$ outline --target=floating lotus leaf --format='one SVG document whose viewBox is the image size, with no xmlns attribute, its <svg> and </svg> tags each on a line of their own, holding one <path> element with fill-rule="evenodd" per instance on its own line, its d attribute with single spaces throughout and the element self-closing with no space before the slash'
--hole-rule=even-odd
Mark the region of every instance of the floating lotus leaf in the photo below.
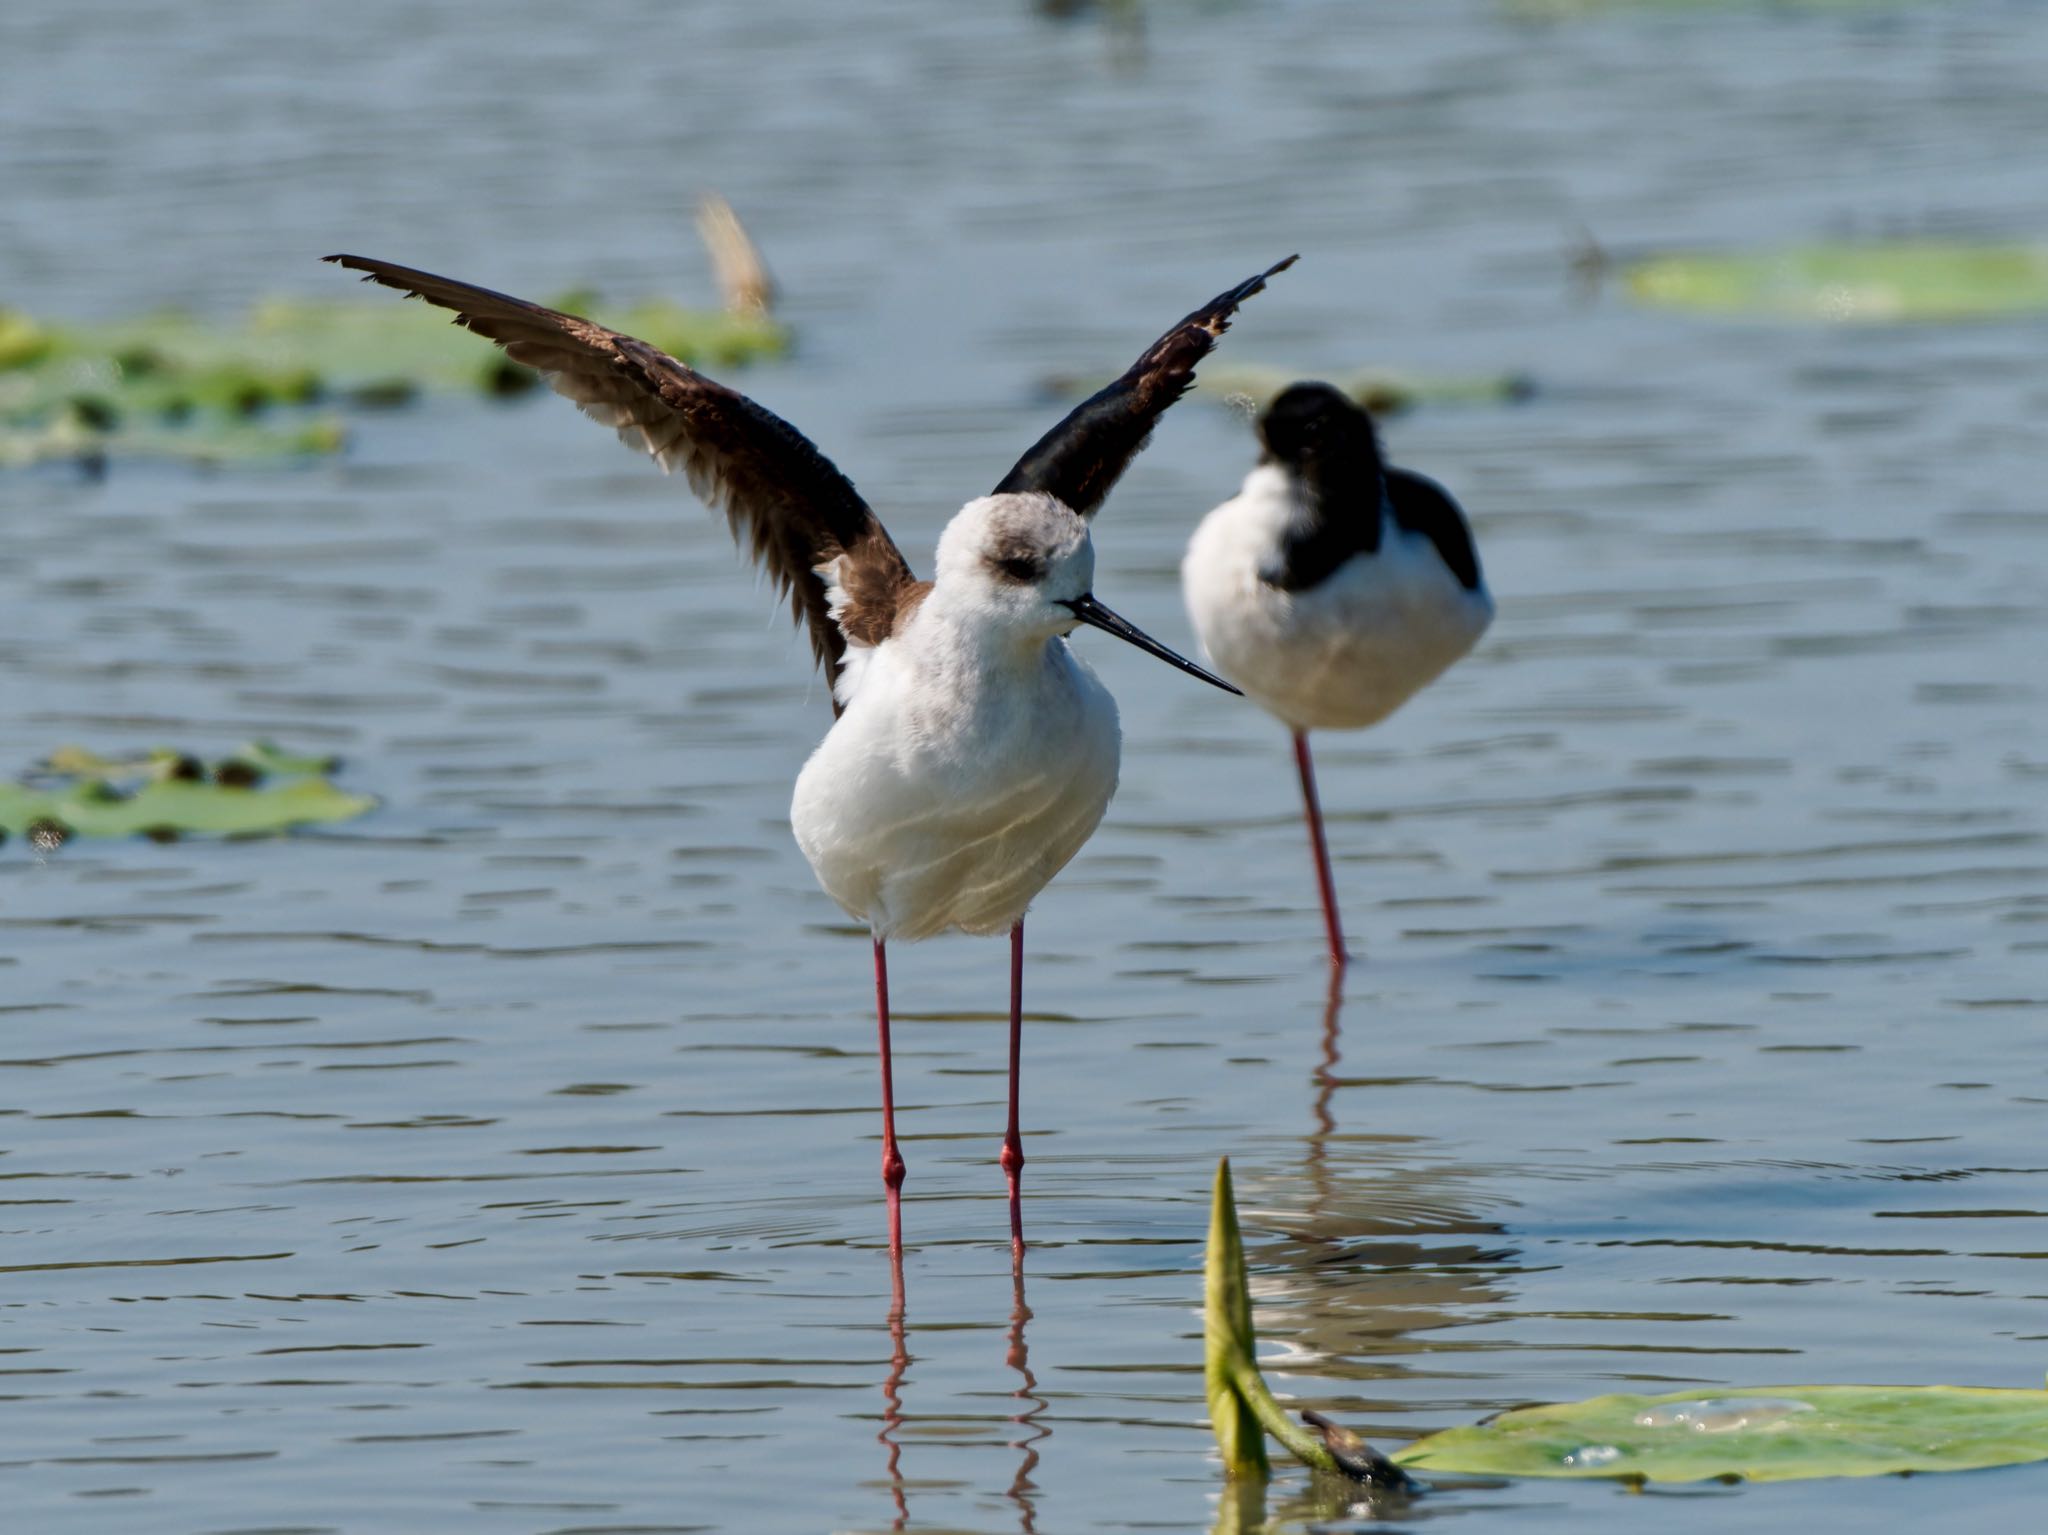
<svg viewBox="0 0 2048 1535">
<path fill-rule="evenodd" d="M 1517 1409 L 1475 1425 L 1427 1436 L 1395 1454 L 1395 1461 L 1412 1470 L 1546 1477 L 1618 1477 L 1651 1481 L 1686 1482 L 1728 1477 L 1765 1481 L 1978 1469 L 2048 1459 L 2048 1391 L 1937 1386 L 1776 1386 L 1644 1396 L 1605 1395 L 1574 1403 Z"/>
<path fill-rule="evenodd" d="M 1842 323 L 1884 323 L 1968 320 L 2048 309 L 2048 248 L 2014 244 L 1975 245 L 1929 242 L 1873 245 L 1821 244 L 1754 253 L 1673 253 L 1633 262 L 1624 270 L 1627 290 L 1643 303 L 1700 313 Z"/>
<path fill-rule="evenodd" d="M 247 836 L 351 819 L 375 807 L 373 798 L 343 791 L 323 777 L 306 776 L 331 769 L 332 759 L 288 755 L 269 742 L 251 742 L 210 767 L 189 755 L 163 748 L 136 759 L 112 760 L 80 747 L 59 748 L 32 782 L 0 784 L 0 834 L 25 836 L 37 847 L 54 847 L 74 836 L 106 838 L 141 834 L 162 838 L 188 833 Z M 279 777 L 286 781 L 266 785 L 263 780 Z"/>
<path fill-rule="evenodd" d="M 1419 1439 L 1387 1458 L 1321 1414 L 1302 1414 L 1320 1434 L 1294 1423 L 1268 1390 L 1257 1366 L 1247 1271 L 1227 1160 L 1216 1172 L 1205 1272 L 1205 1378 L 1212 1425 L 1230 1478 L 1256 1481 L 1268 1473 L 1262 1433 L 1269 1433 L 1305 1465 L 1410 1494 L 1406 1471 L 1676 1482 L 1731 1478 L 1764 1481 L 1979 1469 L 2048 1459 L 2048 1391 L 1944 1386 L 1773 1386 L 1647 1395 L 1605 1395 L 1574 1403 L 1518 1409 Z"/>
</svg>

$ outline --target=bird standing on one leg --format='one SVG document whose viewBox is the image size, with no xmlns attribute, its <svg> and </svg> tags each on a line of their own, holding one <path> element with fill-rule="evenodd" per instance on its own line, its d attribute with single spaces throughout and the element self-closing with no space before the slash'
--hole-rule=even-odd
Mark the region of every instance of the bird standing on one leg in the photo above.
<svg viewBox="0 0 2048 1535">
<path fill-rule="evenodd" d="M 1264 451 L 1237 496 L 1211 511 L 1193 534 L 1183 564 L 1184 593 L 1194 626 L 1215 666 L 1292 731 L 1332 962 L 1340 970 L 1348 963 L 1307 736 L 1311 728 L 1359 729 L 1378 723 L 1468 652 L 1489 625 L 1494 611 L 1466 519 L 1448 493 L 1431 479 L 1385 464 L 1370 414 L 1327 383 L 1296 383 L 1275 398 L 1257 424 Z"/>
<path fill-rule="evenodd" d="M 328 259 L 444 308 L 669 469 L 682 467 L 696 493 L 721 511 L 807 624 L 814 654 L 832 682 L 835 723 L 797 778 L 791 817 L 796 838 L 827 893 L 872 930 L 891 1250 L 900 1275 L 902 1158 L 895 1133 L 885 942 L 923 938 L 950 929 L 1011 936 L 1009 1120 L 1000 1159 L 1008 1180 L 1013 1252 L 1022 1255 L 1018 1083 L 1024 914 L 1030 902 L 1091 836 L 1116 789 L 1121 737 L 1113 698 L 1065 641 L 1083 623 L 1105 630 L 1226 691 L 1237 691 L 1153 640 L 1094 599 L 1090 518 L 1245 299 L 1293 257 L 1223 293 L 1164 334 L 1119 379 L 1080 405 L 1030 450 L 990 495 L 966 503 L 940 536 L 933 581 L 920 581 L 855 488 L 809 441 L 777 416 L 639 340 L 499 293 L 387 263 L 339 255 Z"/>
</svg>

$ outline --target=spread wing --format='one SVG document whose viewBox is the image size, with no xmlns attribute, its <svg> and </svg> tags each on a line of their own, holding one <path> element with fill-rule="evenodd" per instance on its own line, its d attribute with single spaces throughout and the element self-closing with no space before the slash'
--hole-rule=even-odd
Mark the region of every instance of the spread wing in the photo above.
<svg viewBox="0 0 2048 1535">
<path fill-rule="evenodd" d="M 874 514 L 852 485 L 808 439 L 775 414 L 646 343 L 586 320 L 453 279 L 350 254 L 325 257 L 376 282 L 453 311 L 455 322 L 499 344 L 510 358 L 538 370 L 558 393 L 659 461 L 665 471 L 681 468 L 695 493 L 725 515 L 734 535 L 767 572 L 809 630 L 812 649 L 828 680 L 833 680 L 849 639 L 874 644 L 891 631 L 898 608 L 923 588 Z"/>
<path fill-rule="evenodd" d="M 1266 279 L 1290 267 L 1299 257 L 1292 255 L 1193 311 L 1151 345 L 1121 377 L 1077 406 L 1022 457 L 996 488 L 996 493 L 1036 491 L 1049 494 L 1083 515 L 1092 517 L 1124 470 L 1145 445 L 1159 416 L 1191 387 L 1196 365 L 1213 347 L 1241 303 L 1264 288 Z"/>
</svg>

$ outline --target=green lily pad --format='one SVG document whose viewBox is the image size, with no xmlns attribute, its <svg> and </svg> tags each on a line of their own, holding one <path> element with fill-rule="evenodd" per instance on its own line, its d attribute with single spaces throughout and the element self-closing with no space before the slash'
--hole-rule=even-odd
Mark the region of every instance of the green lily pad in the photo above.
<svg viewBox="0 0 2048 1535">
<path fill-rule="evenodd" d="M 1267 1387 L 1257 1365 L 1246 1263 L 1227 1159 L 1216 1171 L 1205 1271 L 1205 1382 L 1211 1421 L 1228 1476 L 1239 1481 L 1262 1481 L 1269 1472 L 1263 1436 L 1269 1434 L 1304 1464 L 1382 1488 L 1414 1492 L 1407 1471 L 1672 1482 L 1733 1478 L 1769 1481 L 1976 1469 L 2048 1460 L 2048 1391 L 1946 1386 L 1774 1386 L 1648 1395 L 1605 1395 L 1574 1403 L 1523 1408 L 1421 1438 L 1387 1458 L 1320 1413 L 1300 1414 L 1317 1434 L 1292 1421 Z"/>
<path fill-rule="evenodd" d="M 1599 1396 L 1575 1403 L 1516 1409 L 1470 1427 L 1454 1428 L 1419 1440 L 1394 1455 L 1408 1469 L 1539 1477 L 1616 1477 L 1647 1481 L 1689 1482 L 1728 1477 L 1765 1481 L 1978 1469 L 2048 1459 L 2048 1391 L 1938 1386 L 1772 1386 L 1729 1391 Z"/>
<path fill-rule="evenodd" d="M 319 774 L 331 769 L 334 759 L 290 755 L 268 742 L 255 741 L 211 766 L 166 747 L 137 758 L 112 760 L 79 746 L 60 747 L 28 783 L 0 783 L 0 835 L 25 835 L 36 847 L 48 849 L 76 836 L 107 838 L 141 834 L 163 839 L 186 833 L 245 836 L 275 833 L 299 826 L 347 821 L 375 807 L 372 797 L 345 792 Z M 284 780 L 259 787 L 268 777 Z"/>
<path fill-rule="evenodd" d="M 376 803 L 371 797 L 347 793 L 324 779 L 303 779 L 261 789 L 179 781 L 154 781 L 124 796 L 97 780 L 59 790 L 41 791 L 16 784 L 0 784 L 0 828 L 18 835 L 38 825 L 54 825 L 61 833 L 97 838 L 192 833 L 240 836 L 279 832 L 297 826 L 345 821 L 369 811 Z"/>
<path fill-rule="evenodd" d="M 1967 244 L 1919 242 L 1878 245 L 1820 244 L 1753 253 L 1671 253 L 1633 262 L 1624 270 L 1628 292 L 1642 303 L 1698 313 L 1840 323 L 1886 323 L 1970 320 L 2048 309 L 2048 248 L 2016 244 Z"/>
</svg>

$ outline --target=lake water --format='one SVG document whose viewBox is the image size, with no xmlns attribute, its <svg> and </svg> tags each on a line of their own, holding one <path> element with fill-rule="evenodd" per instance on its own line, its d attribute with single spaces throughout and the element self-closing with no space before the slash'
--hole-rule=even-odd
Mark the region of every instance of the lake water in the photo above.
<svg viewBox="0 0 2048 1535">
<path fill-rule="evenodd" d="M 1594 1393 L 1865 1380 L 2039 1386 L 2048 1367 L 2048 506 L 2043 506 L 2044 322 L 1839 330 L 1693 320 L 1573 287 L 1564 252 L 1582 225 L 1616 250 L 1886 233 L 2048 235 L 2048 10 L 2018 2 L 1598 7 L 1538 18 L 1501 0 L 1154 5 L 1057 23 L 1021 4 L 301 6 L 11 2 L 0 15 L 0 303 L 80 318 L 343 291 L 318 254 L 353 249 L 543 295 L 578 283 L 709 300 L 688 210 L 707 187 L 734 199 L 780 277 L 798 352 L 737 381 L 808 431 L 860 483 L 921 569 L 940 525 L 1058 414 L 1039 379 L 1119 368 L 1178 313 L 1290 250 L 1304 260 L 1246 308 L 1224 355 L 1298 370 L 1527 371 L 1534 400 L 1420 410 L 1387 426 L 1393 456 L 1446 480 L 1473 513 L 1501 618 L 1476 655 L 1383 729 L 1319 743 L 1340 887 L 1362 960 L 1333 1023 L 1285 736 L 1260 714 L 1089 634 L 1077 641 L 1123 703 L 1126 782 L 1100 833 L 1032 916 L 1025 1082 L 1028 1260 L 1013 1289 L 1000 1170 L 1003 945 L 952 938 L 895 954 L 899 1098 L 908 1142 L 906 1309 L 890 1315 L 865 940 L 816 889 L 786 830 L 788 784 L 829 717 L 803 647 L 702 508 L 560 403 L 454 400 L 358 419 L 344 460 L 215 476 L 147 465 L 0 477 L 0 763 L 15 772 L 62 743 L 223 751 L 253 734 L 340 753 L 374 817 L 285 841 L 0 848 L 0 1465 L 15 1526 L 72 1531 L 1206 1530 L 1221 1494 L 1199 1377 L 1200 1253 L 1215 1158 L 1235 1159 L 1274 1386 L 1391 1442 L 1518 1403 Z M 1392 1517 L 1497 1532 L 2026 1526 L 2048 1471 L 1632 1494 L 1602 1483 L 1457 1487 Z M 1097 524 L 1103 599 L 1179 645 L 1178 551 L 1253 453 L 1240 419 L 1195 401 L 1172 414 Z M 1269 1509 L 1286 1529 L 1365 1518 L 1283 1471 Z"/>
</svg>

